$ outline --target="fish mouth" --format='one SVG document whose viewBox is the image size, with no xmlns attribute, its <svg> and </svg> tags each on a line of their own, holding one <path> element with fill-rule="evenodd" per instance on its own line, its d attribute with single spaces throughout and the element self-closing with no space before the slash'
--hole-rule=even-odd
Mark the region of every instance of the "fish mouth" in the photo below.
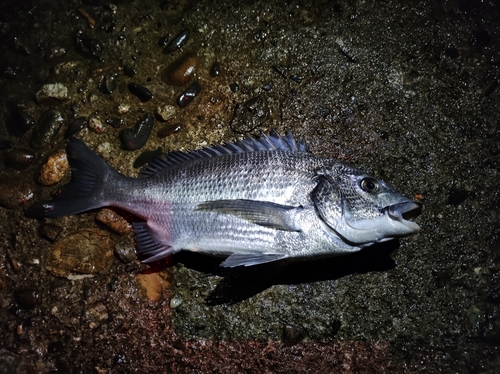
<svg viewBox="0 0 500 374">
<path fill-rule="evenodd" d="M 410 201 L 392 205 L 386 208 L 385 209 L 387 213 L 390 218 L 397 221 L 405 226 L 409 230 L 408 234 L 416 233 L 420 231 L 420 227 L 413 220 L 417 217 L 422 213 L 422 204 L 416 202 Z"/>
</svg>

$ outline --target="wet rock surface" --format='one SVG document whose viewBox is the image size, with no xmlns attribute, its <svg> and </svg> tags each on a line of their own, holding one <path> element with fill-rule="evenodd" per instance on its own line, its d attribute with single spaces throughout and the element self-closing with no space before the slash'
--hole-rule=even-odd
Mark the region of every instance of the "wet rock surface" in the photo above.
<svg viewBox="0 0 500 374">
<path fill-rule="evenodd" d="M 419 2 L 223 2 L 217 7 L 206 1 L 162 2 L 146 8 L 141 1 L 58 3 L 41 0 L 35 5 L 7 0 L 1 4 L 0 51 L 0 147 L 4 163 L 14 149 L 37 155 L 25 164 L 16 157 L 18 167 L 0 167 L 0 281 L 1 319 L 0 366 L 10 372 L 161 372 L 167 369 L 179 372 L 331 372 L 334 367 L 340 372 L 496 372 L 500 364 L 498 344 L 500 267 L 500 196 L 498 123 L 500 39 L 498 6 L 492 2 L 423 3 Z M 123 151 L 119 129 L 104 120 L 118 117 L 127 128 L 147 113 L 153 113 L 167 125 L 182 124 L 182 131 L 170 137 L 171 129 L 154 128 L 143 140 L 144 150 L 187 150 L 234 139 L 240 133 L 291 129 L 299 138 L 305 135 L 312 152 L 353 164 L 392 183 L 406 195 L 425 200 L 419 236 L 363 250 L 361 255 L 296 264 L 269 278 L 269 272 L 224 274 L 218 267 L 220 260 L 182 253 L 149 268 L 135 259 L 133 237 L 98 228 L 94 212 L 45 221 L 63 229 L 47 232 L 53 243 L 40 232 L 42 221 L 25 217 L 22 210 L 36 200 L 48 200 L 56 187 L 36 184 L 37 174 L 49 155 L 65 146 L 64 136 L 78 136 L 121 173 L 135 177 L 134 162 L 143 150 Z M 176 99 L 187 86 L 173 87 L 162 82 L 162 70 L 189 50 L 197 55 L 196 77 L 203 89 L 187 107 L 179 108 Z M 66 99 L 36 100 L 41 87 L 57 83 L 67 88 Z M 127 90 L 131 78 L 155 93 L 144 103 Z M 83 121 L 66 130 L 63 120 L 100 118 L 105 132 L 93 132 Z M 181 40 L 182 30 L 191 30 L 186 44 Z M 48 109 L 60 113 L 46 121 Z M 169 105 L 176 110 L 156 110 Z M 263 106 L 251 101 L 261 97 Z"/>
<path fill-rule="evenodd" d="M 0 206 L 9 209 L 16 209 L 25 207 L 31 204 L 34 196 L 34 190 L 33 186 L 29 182 L 21 180 L 18 178 L 9 179 L 0 181 Z"/>
<path fill-rule="evenodd" d="M 233 131 L 240 134 L 246 134 L 264 125 L 269 116 L 269 109 L 266 100 L 262 97 L 258 96 L 250 99 L 241 104 L 237 104 L 234 111 L 234 116 L 231 122 L 230 126 Z"/>
</svg>

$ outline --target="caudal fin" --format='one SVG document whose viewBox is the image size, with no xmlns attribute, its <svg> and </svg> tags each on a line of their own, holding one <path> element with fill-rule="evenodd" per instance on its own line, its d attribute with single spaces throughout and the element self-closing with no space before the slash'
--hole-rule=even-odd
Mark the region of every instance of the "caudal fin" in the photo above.
<svg viewBox="0 0 500 374">
<path fill-rule="evenodd" d="M 71 138 L 67 146 L 66 150 L 71 172 L 71 181 L 59 189 L 52 200 L 43 205 L 45 217 L 54 218 L 74 214 L 93 209 L 98 208 L 106 204 L 102 197 L 103 189 L 108 178 L 112 174 L 118 174 L 118 172 L 111 167 L 100 157 L 96 154 L 82 141 L 75 138 Z"/>
</svg>

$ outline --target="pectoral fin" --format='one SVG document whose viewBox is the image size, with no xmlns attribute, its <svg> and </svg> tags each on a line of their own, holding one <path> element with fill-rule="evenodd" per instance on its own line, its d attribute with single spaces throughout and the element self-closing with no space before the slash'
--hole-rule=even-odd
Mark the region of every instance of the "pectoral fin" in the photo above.
<svg viewBox="0 0 500 374">
<path fill-rule="evenodd" d="M 258 225 L 284 231 L 302 231 L 296 222 L 295 217 L 298 211 L 302 210 L 302 207 L 295 207 L 282 205 L 270 202 L 238 199 L 236 200 L 219 200 L 206 202 L 198 205 L 196 210 L 201 211 L 210 211 L 225 214 L 230 214 Z"/>
<path fill-rule="evenodd" d="M 260 254 L 232 254 L 224 261 L 219 266 L 229 268 L 240 266 L 250 266 L 257 265 L 279 260 L 286 258 L 286 254 Z"/>
</svg>

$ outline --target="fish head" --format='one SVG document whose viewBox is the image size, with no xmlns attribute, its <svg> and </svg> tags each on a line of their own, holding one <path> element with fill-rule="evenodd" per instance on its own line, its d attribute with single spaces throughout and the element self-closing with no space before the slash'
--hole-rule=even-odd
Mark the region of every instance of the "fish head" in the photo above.
<svg viewBox="0 0 500 374">
<path fill-rule="evenodd" d="M 340 165 L 330 172 L 323 175 L 311 196 L 316 208 L 317 213 L 326 225 L 328 230 L 332 230 L 345 242 L 353 246 L 362 247 L 385 241 L 418 233 L 421 229 L 413 220 L 422 212 L 422 205 L 400 194 L 389 184 L 381 180 L 366 174 L 356 169 Z"/>
</svg>

